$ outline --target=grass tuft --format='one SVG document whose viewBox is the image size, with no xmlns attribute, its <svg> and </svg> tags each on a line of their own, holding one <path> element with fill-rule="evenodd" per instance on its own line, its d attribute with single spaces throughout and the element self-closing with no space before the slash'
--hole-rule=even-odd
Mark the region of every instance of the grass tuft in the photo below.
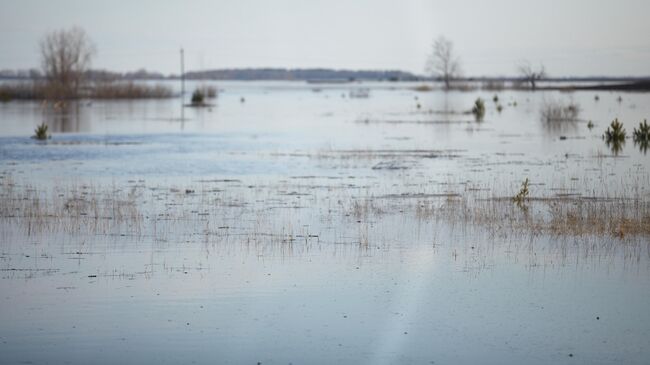
<svg viewBox="0 0 650 365">
<path fill-rule="evenodd" d="M 48 132 L 47 134 L 48 129 L 48 125 L 47 125 L 43 122 L 41 125 L 37 126 L 37 127 L 34 132 L 35 133 L 33 137 L 32 138 L 39 140 L 47 140 L 49 137 Z"/>
</svg>

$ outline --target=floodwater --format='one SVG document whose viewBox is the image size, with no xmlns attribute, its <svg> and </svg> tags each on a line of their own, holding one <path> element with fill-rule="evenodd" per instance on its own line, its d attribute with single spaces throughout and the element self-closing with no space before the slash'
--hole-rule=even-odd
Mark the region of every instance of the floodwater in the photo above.
<svg viewBox="0 0 650 365">
<path fill-rule="evenodd" d="M 650 249 L 646 227 L 650 226 L 650 156 L 630 138 L 615 150 L 600 138 L 614 117 L 622 121 L 628 133 L 650 114 L 649 93 L 484 91 L 418 92 L 405 83 L 310 84 L 295 82 L 219 82 L 220 95 L 208 108 L 183 108 L 181 99 L 134 101 L 86 101 L 60 108 L 29 102 L 1 103 L 0 113 L 0 363 L 94 363 L 299 364 L 308 363 L 521 364 L 647 364 L 650 358 Z M 540 119 L 540 110 L 549 103 L 576 103 L 582 108 L 577 121 L 548 123 Z M 527 177 L 532 200 L 521 207 L 510 201 Z M 39 123 L 47 122 L 53 137 L 44 143 L 29 138 Z M 485 100 L 487 111 L 482 122 L 467 113 L 478 96 Z M 574 220 L 565 228 L 559 220 L 574 217 L 576 210 L 588 209 L 587 220 Z M 626 225 L 604 226 L 607 220 L 620 218 Z"/>
</svg>

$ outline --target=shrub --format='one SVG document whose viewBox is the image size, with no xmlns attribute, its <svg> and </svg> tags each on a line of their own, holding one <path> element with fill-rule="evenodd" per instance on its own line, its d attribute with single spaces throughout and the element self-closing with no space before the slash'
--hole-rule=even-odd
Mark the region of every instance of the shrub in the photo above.
<svg viewBox="0 0 650 365">
<path fill-rule="evenodd" d="M 625 140 L 626 136 L 626 132 L 624 128 L 623 129 L 623 124 L 618 121 L 616 118 L 610 125 L 604 133 L 603 138 L 608 142 L 620 142 Z"/>
<path fill-rule="evenodd" d="M 193 93 L 192 95 L 191 102 L 192 105 L 200 105 L 204 104 L 205 95 L 201 89 L 197 88 Z"/>
<path fill-rule="evenodd" d="M 48 127 L 45 123 L 40 124 L 35 130 L 35 134 L 32 138 L 39 140 L 45 140 L 49 138 L 48 133 L 47 135 Z"/>
<path fill-rule="evenodd" d="M 475 117 L 477 121 L 482 121 L 485 114 L 485 106 L 484 102 L 481 98 L 477 98 L 472 109 L 472 113 Z"/>
<path fill-rule="evenodd" d="M 616 118 L 607 129 L 602 137 L 605 139 L 607 145 L 615 155 L 622 151 L 623 147 L 625 143 L 626 133 L 625 129 L 623 128 L 623 124 L 618 121 Z"/>
<path fill-rule="evenodd" d="M 634 141 L 637 142 L 646 142 L 650 141 L 650 125 L 647 124 L 647 120 L 644 120 L 644 122 L 639 124 L 639 129 L 634 128 L 633 135 Z"/>
</svg>

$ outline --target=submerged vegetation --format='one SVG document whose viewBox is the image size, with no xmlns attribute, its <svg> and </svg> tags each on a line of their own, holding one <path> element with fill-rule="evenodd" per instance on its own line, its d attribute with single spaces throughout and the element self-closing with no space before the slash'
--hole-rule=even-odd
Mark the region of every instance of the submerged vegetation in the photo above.
<svg viewBox="0 0 650 365">
<path fill-rule="evenodd" d="M 624 142 L 626 136 L 626 132 L 624 128 L 622 123 L 617 118 L 612 121 L 610 125 L 604 133 L 603 138 L 609 143 L 619 142 Z"/>
<path fill-rule="evenodd" d="M 191 99 L 191 104 L 194 106 L 199 106 L 204 104 L 205 102 L 205 96 L 202 90 L 201 90 L 197 88 L 193 93 Z"/>
<path fill-rule="evenodd" d="M 618 155 L 623 149 L 625 142 L 626 136 L 626 132 L 624 128 L 622 123 L 616 118 L 610 125 L 605 132 L 603 136 L 607 145 L 615 155 Z"/>
<path fill-rule="evenodd" d="M 647 124 L 647 120 L 644 120 L 643 123 L 639 123 L 639 129 L 634 128 L 633 133 L 635 143 L 636 142 L 646 142 L 650 141 L 650 125 Z"/>
<path fill-rule="evenodd" d="M 649 148 L 650 144 L 650 125 L 647 124 L 647 120 L 645 120 L 639 124 L 639 129 L 634 128 L 633 138 L 635 145 L 637 145 L 640 151 L 646 154 Z"/>
<path fill-rule="evenodd" d="M 215 87 L 211 86 L 200 86 L 194 89 L 192 94 L 190 106 L 196 107 L 209 106 L 206 102 L 206 98 L 215 98 L 217 95 L 217 91 Z"/>
<path fill-rule="evenodd" d="M 170 187 L 136 184 L 127 189 L 90 185 L 53 187 L 49 190 L 37 189 L 17 182 L 5 175 L 0 184 L 0 225 L 23 231 L 26 235 L 65 233 L 75 234 L 153 236 L 165 242 L 171 238 L 181 240 L 198 235 L 211 239 L 227 240 L 229 234 L 248 235 L 250 240 L 267 238 L 260 236 L 259 218 L 268 220 L 266 228 L 278 232 L 282 242 L 293 242 L 297 236 L 315 235 L 307 232 L 292 232 L 290 222 L 282 221 L 282 217 L 269 213 L 269 208 L 283 206 L 290 209 L 311 209 L 304 204 L 314 205 L 317 219 L 340 220 L 343 228 L 348 221 L 353 229 L 357 224 L 397 215 L 422 223 L 437 224 L 442 221 L 453 224 L 473 225 L 477 228 L 505 235 L 526 233 L 534 236 L 541 233 L 564 237 L 588 235 L 619 238 L 650 237 L 650 202 L 638 197 L 597 197 L 567 196 L 529 197 L 529 180 L 525 179 L 515 198 L 500 198 L 477 190 L 467 189 L 456 192 L 396 194 L 352 197 L 348 197 L 344 191 L 334 197 L 316 192 L 329 188 L 315 185 L 299 194 L 288 192 L 306 188 L 298 185 L 273 185 L 241 195 L 249 186 L 238 181 L 216 181 L 198 186 Z M 372 243 L 375 238 L 370 232 L 364 232 L 358 242 Z M 338 202 L 325 213 L 316 207 L 332 201 Z M 258 218 L 232 221 L 231 216 Z M 280 201 L 270 197 L 278 193 L 285 197 Z M 223 186 L 229 186 L 232 191 L 224 190 Z M 146 202 L 158 201 L 153 205 Z"/>
<path fill-rule="evenodd" d="M 525 202 L 528 197 L 529 193 L 529 180 L 527 177 L 523 182 L 521 188 L 517 194 L 513 197 L 513 200 L 516 204 L 521 206 Z"/>
<path fill-rule="evenodd" d="M 161 84 L 151 85 L 144 83 L 135 83 L 131 81 L 122 82 L 120 81 L 98 81 L 89 84 L 88 86 L 78 92 L 73 99 L 138 99 L 161 98 L 168 98 L 173 97 L 173 93 L 170 87 Z M 13 100 L 63 100 L 60 98 L 51 98 L 52 92 L 44 81 L 32 81 L 27 82 L 0 84 L 0 101 L 7 102 Z"/>
<path fill-rule="evenodd" d="M 39 140 L 45 140 L 49 138 L 48 131 L 48 127 L 49 126 L 44 123 L 42 123 L 35 129 L 33 138 Z"/>
<path fill-rule="evenodd" d="M 482 121 L 485 115 L 485 105 L 484 101 L 480 98 L 477 98 L 471 111 L 477 121 Z"/>
<path fill-rule="evenodd" d="M 158 85 L 138 84 L 131 82 L 116 82 L 111 81 L 107 82 L 96 82 L 88 92 L 87 97 L 94 99 L 136 99 L 159 98 L 168 98 L 173 96 L 172 90 L 167 86 L 159 84 Z"/>
</svg>

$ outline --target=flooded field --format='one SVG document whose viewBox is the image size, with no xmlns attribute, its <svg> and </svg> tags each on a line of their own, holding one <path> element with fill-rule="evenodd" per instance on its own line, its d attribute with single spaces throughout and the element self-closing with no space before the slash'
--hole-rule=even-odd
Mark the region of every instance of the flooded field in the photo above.
<svg viewBox="0 0 650 365">
<path fill-rule="evenodd" d="M 650 161 L 646 146 L 631 139 L 633 129 L 650 116 L 650 93 L 515 91 L 417 91 L 418 83 L 309 84 L 298 82 L 219 82 L 214 106 L 185 109 L 180 98 L 140 101 L 86 101 L 58 106 L 33 102 L 0 102 L 0 363 L 211 363 L 290 364 L 316 363 L 515 364 L 646 364 L 650 358 Z M 601 137 L 615 117 L 624 124 L 628 139 L 610 144 Z M 549 109 L 575 107 L 571 120 L 548 120 Z M 53 137 L 43 142 L 29 138 L 40 123 L 46 122 Z M 484 99 L 486 114 L 480 121 L 470 112 L 477 98 Z M 517 202 L 512 199 L 525 188 L 529 193 Z"/>
</svg>

